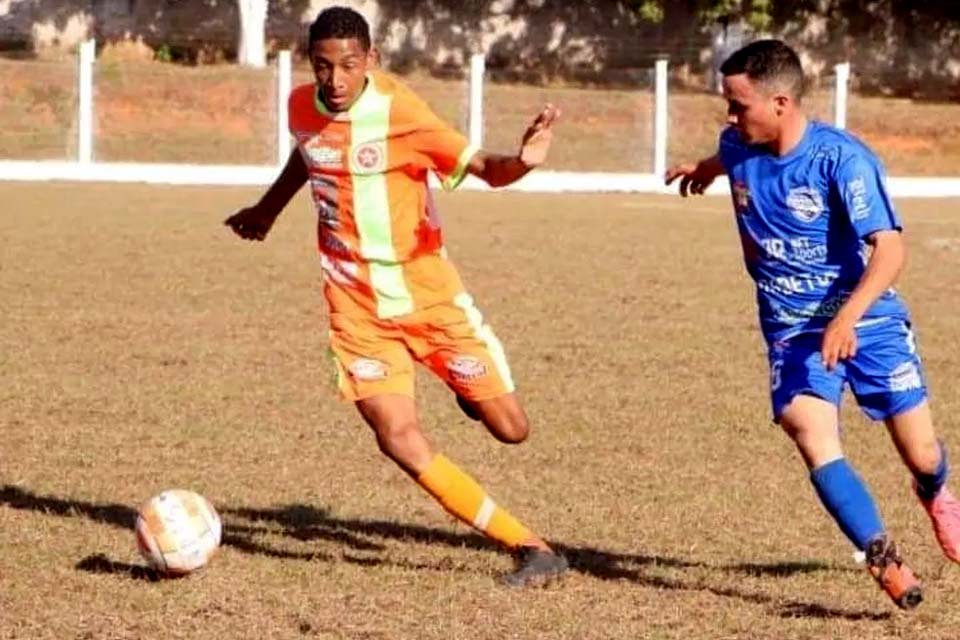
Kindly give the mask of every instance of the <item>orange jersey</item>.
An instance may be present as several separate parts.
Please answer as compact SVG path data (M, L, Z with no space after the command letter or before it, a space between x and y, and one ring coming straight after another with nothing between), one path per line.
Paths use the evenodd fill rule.
M429 170L439 174L445 188L455 188L465 175L467 163L476 151L461 134L440 120L420 98L390 74L377 71L368 74L366 87L349 111L333 113L318 98L315 84L296 87L289 98L289 126L307 167L313 200L318 213L318 242L324 275L324 291L333 313L372 313L380 319L401 316L452 299L464 290L457 271L445 256L440 223L427 181Z

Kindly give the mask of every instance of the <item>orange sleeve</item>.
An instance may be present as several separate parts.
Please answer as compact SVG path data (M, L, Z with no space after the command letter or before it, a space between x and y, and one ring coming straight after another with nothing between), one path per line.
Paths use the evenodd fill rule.
M304 114L308 114L313 106L315 91L315 85L301 85L294 88L289 95L287 103L288 123L288 128L290 133L295 136L298 129L302 128L303 122Z
M436 116L426 103L411 92L405 92L402 111L408 132L404 139L410 150L426 159L428 167L436 172L441 178L443 189L450 190L456 188L462 181L466 175L468 163L479 148L470 144L465 136Z

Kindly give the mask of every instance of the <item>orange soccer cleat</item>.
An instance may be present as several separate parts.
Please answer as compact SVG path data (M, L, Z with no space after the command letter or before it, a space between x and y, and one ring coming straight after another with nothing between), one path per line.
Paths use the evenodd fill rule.
M914 609L922 600L922 591L920 583L909 568L904 563L894 543L888 540L887 535L881 535L870 541L865 551L867 569L897 606L903 609Z
M935 535L946 557L955 562L960 563L960 502L945 486L930 500L919 499L931 520Z

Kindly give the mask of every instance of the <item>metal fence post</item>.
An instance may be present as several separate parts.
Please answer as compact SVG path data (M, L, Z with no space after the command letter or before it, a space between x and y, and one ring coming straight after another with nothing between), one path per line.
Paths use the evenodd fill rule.
M653 170L654 175L661 177L666 173L668 135L668 60L660 57L655 64L655 101L654 124L654 147Z
M92 38L80 44L78 60L78 144L77 161L82 164L88 164L92 162L93 154L93 67L95 59L95 42Z
M473 54L470 59L469 100L469 112L468 123L470 144L479 147L483 144L483 87L485 71L485 54Z
M291 51L283 50L278 53L277 60L277 92L276 115L277 129L276 133L277 153L277 161L279 166L284 166L291 152L291 138L289 128L288 101L291 90L292 74Z
M848 96L850 70L851 66L849 62L846 62L835 65L834 117L834 126L841 129L846 127L847 116Z

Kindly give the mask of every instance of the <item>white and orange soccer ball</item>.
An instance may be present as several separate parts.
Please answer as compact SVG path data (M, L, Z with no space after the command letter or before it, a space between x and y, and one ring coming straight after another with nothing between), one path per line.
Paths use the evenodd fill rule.
M150 566L158 572L167 576L179 576L187 574L205 565L216 551L221 541L222 524L219 516L210 502L195 492L177 489L164 491L143 503L138 509L135 530L138 550Z

